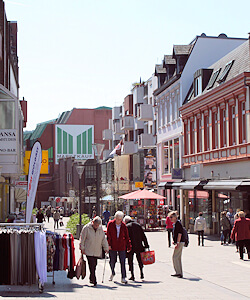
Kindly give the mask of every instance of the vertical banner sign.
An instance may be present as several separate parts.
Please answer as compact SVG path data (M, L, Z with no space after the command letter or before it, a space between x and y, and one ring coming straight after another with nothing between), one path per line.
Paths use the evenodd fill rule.
M26 223L29 223L31 220L32 211L34 204L38 183L42 161L42 152L41 145L38 141L33 145L30 158L29 168L28 179L27 193L26 214Z

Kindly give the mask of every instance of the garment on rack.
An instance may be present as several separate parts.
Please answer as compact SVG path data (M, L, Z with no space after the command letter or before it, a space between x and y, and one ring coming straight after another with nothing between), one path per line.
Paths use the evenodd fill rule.
M42 285L46 282L47 282L47 250L46 237L46 233L44 232L36 232L34 233L35 249L35 255L36 267L39 278Z
M52 272L53 270L53 265L55 250L55 246L54 242L53 237L52 235L46 234L47 250L47 272Z
M63 238L59 239L59 270L64 270L64 254L65 250L62 244L62 239Z
M10 264L11 255L10 250L10 235L7 233L4 233L0 234L0 257L2 261L1 260L0 277L0 284L9 285L11 281Z

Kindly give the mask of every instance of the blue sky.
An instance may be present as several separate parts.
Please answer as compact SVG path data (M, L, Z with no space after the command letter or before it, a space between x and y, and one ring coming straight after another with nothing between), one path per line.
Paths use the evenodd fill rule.
M222 0L218 1L184 0L175 1L163 0L67 0L5 0L8 20L14 20L18 22L18 50L20 74L20 98L24 96L28 103L28 118L27 129L34 129L37 123L56 118L61 112L74 108L94 108L102 105L109 106L120 105L126 95L130 93L132 83L148 79L154 71L154 65L161 62L163 55L171 53L173 44L188 44L196 36L204 32L208 35L216 36L223 32L232 37L247 37L250 30L249 18L250 0Z

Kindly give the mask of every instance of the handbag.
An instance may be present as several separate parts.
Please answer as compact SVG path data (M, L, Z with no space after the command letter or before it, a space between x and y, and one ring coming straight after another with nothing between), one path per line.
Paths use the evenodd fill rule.
M142 252L140 253L141 257L141 258L143 265L147 265L155 263L155 251L144 251L146 252Z
M84 259L83 254L78 261L76 266L75 275L78 280L79 280L82 275L82 279L84 279L86 276L86 261Z
M64 226L64 224L61 220L59 224L61 225L59 226Z

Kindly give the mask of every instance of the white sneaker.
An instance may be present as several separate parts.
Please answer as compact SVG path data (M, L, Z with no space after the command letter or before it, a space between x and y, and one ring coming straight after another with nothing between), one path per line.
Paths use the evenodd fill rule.
M113 279L115 275L111 274L109 280L109 281L113 281Z
M121 281L121 283L127 284L127 280L124 278L122 278Z

